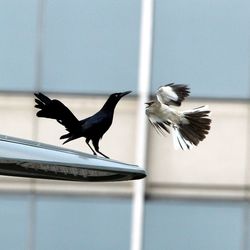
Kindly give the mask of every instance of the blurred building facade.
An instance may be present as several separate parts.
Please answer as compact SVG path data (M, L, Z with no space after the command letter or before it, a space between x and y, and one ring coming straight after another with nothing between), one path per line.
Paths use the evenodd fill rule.
M161 85L172 82L189 84L192 96L180 108L185 109L208 104L212 112L212 127L209 135L198 147L188 152L174 151L171 136L162 137L149 126L147 132L146 168L149 175L146 179L143 242L143 250L230 250L250 250L250 207L249 203L250 165L250 115L249 46L250 2L245 0L232 1L164 0L154 0L153 7L152 59L150 72L151 94ZM98 111L110 93L131 90L133 94L122 99L116 109L113 125L100 142L101 150L113 159L136 164L138 115L138 88L140 48L141 16L145 0L91 0L0 0L0 28L1 32L0 51L0 133L61 146L59 138L64 132L64 128L54 121L36 118L35 114L33 92L40 91L60 100L80 119ZM114 249L125 250L130 249L134 182L110 183L79 183L0 177L0 241L3 249L22 250ZM82 138L62 146L91 153Z

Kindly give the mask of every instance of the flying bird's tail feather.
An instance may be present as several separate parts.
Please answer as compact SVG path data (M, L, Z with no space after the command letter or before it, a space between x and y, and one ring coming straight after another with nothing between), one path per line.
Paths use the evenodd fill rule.
M175 146L184 150L186 149L190 149L192 145L193 145L197 146L199 142L205 139L206 135L207 135L210 128L211 120L209 117L210 110L209 112L208 106L204 106L189 110L182 112L183 116L180 122L177 126L174 126L173 132L174 142Z
M192 143L185 139L180 132L178 127L177 126L173 126L171 130L171 132L173 139L174 147L177 151L179 149L186 150L191 149L192 147Z

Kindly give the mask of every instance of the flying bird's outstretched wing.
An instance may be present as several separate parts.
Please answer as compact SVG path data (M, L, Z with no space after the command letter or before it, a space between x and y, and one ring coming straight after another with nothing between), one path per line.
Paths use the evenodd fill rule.
M150 100L152 101L147 102L148 107L146 107L146 114L148 117L149 121L151 124L159 134L163 135L170 134L169 126L171 125L167 120L163 121L161 118L154 114L155 109L152 109L148 108L152 105L154 106L155 101L154 100Z
M189 96L190 91L187 85L181 84L177 84L172 83L159 87L156 93L156 98L157 96L158 101L166 105L169 105L180 106L182 101L188 96Z

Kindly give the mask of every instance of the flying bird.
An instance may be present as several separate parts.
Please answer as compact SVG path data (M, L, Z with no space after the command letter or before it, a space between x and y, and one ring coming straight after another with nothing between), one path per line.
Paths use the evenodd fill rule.
M198 145L200 141L204 140L210 129L211 120L209 116L210 112L207 106L203 106L192 109L191 110L179 111L170 106L181 106L182 101L190 95L190 90L188 86L183 84L177 84L171 83L166 85L159 87L153 100L146 102L146 114L150 122L157 131L158 132L163 135L172 134L174 145L176 149L186 150Z
M94 155L100 154L106 158L110 158L99 151L99 141L111 126L113 119L114 111L117 104L122 97L132 92L127 90L126 92L116 93L111 94L103 106L98 112L91 116L82 120L78 120L72 112L60 101L56 99L51 99L45 95L41 93L34 93L35 97L35 107L40 110L35 114L39 117L54 119L62 125L64 126L68 133L61 136L60 139L66 139L63 144L81 137L86 137L85 141L89 147L92 151ZM90 141L92 141L93 149L90 144Z

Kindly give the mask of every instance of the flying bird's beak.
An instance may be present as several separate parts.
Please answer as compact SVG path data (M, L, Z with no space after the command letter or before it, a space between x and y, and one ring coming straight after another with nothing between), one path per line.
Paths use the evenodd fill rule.
M120 93L120 98L121 98L126 95L132 92L133 91L128 91Z
M147 105L146 108L152 105L154 101L149 101L144 103Z

